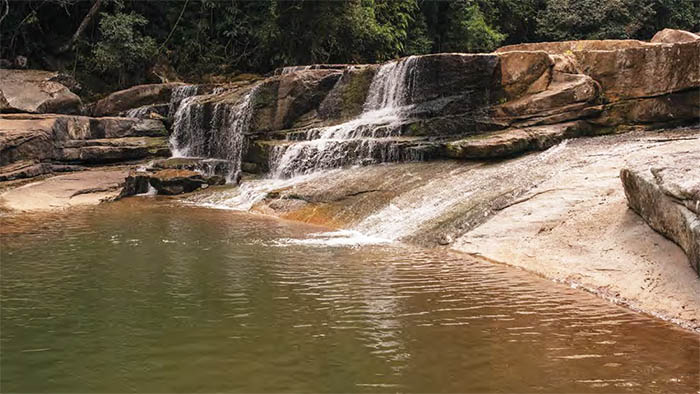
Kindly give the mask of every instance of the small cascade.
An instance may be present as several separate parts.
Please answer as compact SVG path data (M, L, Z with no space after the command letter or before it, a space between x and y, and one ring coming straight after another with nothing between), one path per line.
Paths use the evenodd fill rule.
M320 170L350 165L363 165L421 159L420 150L412 149L410 145L413 139L401 136L403 121L412 101L412 92L418 70L415 66L417 57L409 57L382 65L372 80L362 114L354 119L339 125L312 129L299 134L290 134L285 142L280 143L273 147L270 156L270 167L274 177L288 177Z
M182 85L174 88L171 94L168 113L168 117L173 118L179 108L181 103L187 98L192 97L197 95L199 90L197 85Z
M143 107L134 108L130 109L124 114L126 117L133 118L146 118L147 116L150 112L152 107L150 106L141 106Z
M248 130L252 114L251 99L255 92L255 87L234 105L223 101L215 104L199 103L196 96L191 95L192 91L183 91L183 96L190 93L190 96L181 98L174 116L173 132L170 141L174 157L203 158L210 158L227 160L231 163L230 170L227 176L227 182L236 182L240 174L241 158L245 142L244 133Z

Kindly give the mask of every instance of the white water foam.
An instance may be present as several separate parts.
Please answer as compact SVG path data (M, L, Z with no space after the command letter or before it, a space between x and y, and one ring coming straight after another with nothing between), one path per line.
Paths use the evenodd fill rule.
M275 244L277 246L300 245L326 247L356 247L374 245L384 245L393 243L393 240L377 237L368 236L356 231L350 230L337 230L339 231L315 233L309 234L307 238L300 239L288 238L279 239Z
M362 114L356 118L339 125L308 130L306 134L312 137L308 140L274 147L270 155L270 166L273 177L287 177L350 164L367 164L397 161L402 157L395 140L386 137L396 137L400 132L400 125L410 107L412 99L411 95L418 70L414 67L417 57L410 57L387 63L381 66L372 80Z
M226 177L229 183L236 182L240 173L241 160L245 141L244 133L248 131L252 114L252 100L257 88L256 86L235 104L220 102L214 104L210 116L207 108L196 100L198 96L190 96L181 100L174 116L173 132L170 141L173 157L194 158L213 158L226 160L231 163L230 170Z

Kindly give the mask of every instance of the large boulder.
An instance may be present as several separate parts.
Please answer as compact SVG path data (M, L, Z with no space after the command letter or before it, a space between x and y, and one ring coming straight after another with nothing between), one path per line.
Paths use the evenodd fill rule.
M55 72L36 70L14 70L0 69L0 112L56 113L75 114L80 112L81 99L60 82L61 78L60 74Z
M700 35L695 34L687 31L667 28L660 31L655 34L651 40L652 43L669 43L690 42L700 40Z
M165 83L163 84L153 84L139 85L123 90L115 92L96 102L92 110L92 116L101 116L116 115L122 112L148 105L169 103L172 92L176 87L185 85L182 83Z
M693 268L700 274L700 165L700 152L685 152L681 154L661 158L657 163L632 166L622 170L620 176L630 208L639 214L652 228L678 244L686 253Z

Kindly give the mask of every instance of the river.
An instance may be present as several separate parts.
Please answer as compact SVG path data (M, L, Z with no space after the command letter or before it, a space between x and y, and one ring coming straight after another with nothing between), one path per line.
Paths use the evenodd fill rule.
M624 309L584 292L509 267L435 249L422 249L400 244L348 246L301 242L326 229L244 213L180 205L164 198L137 198L49 216L24 216L1 236L0 384L3 392L502 392L697 392L700 376L698 335L653 318Z

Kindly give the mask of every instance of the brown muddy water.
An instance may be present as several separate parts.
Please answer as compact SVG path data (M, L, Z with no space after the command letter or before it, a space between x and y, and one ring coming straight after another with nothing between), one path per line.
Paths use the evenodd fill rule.
M4 219L1 248L0 384L2 392L608 392L686 393L700 390L699 336L658 320L607 303L591 295L508 267L475 260L463 255L399 245L334 246L297 243L324 229L236 212L179 206L167 201L135 198L94 208L68 211L59 215Z

